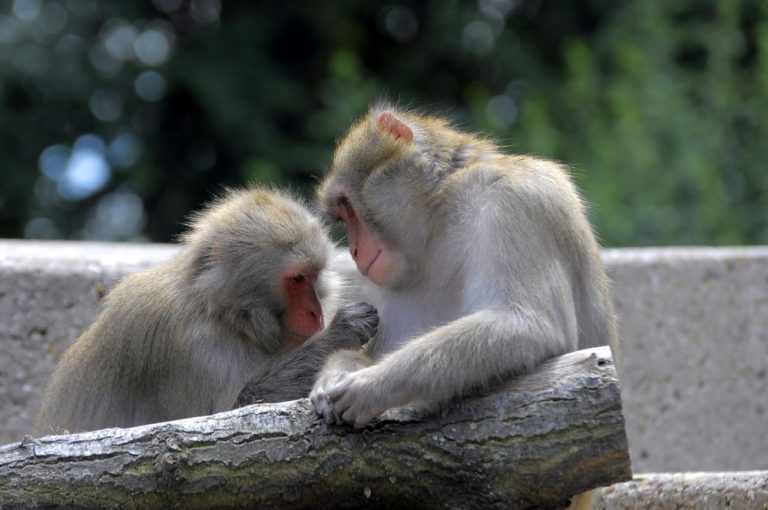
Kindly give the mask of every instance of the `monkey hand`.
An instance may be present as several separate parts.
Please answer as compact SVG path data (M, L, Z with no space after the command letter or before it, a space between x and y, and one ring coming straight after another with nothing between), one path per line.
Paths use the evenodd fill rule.
M357 428L363 427L386 410L401 404L399 396L401 392L387 383L387 378L379 376L382 371L378 364L352 372L347 372L326 388L326 395L332 409L332 415L336 423L348 423Z
M347 376L370 365L370 360L360 350L341 350L331 356L319 374L310 395L310 399L317 413L329 424L334 423L339 424L343 423L341 417L335 412L333 403L329 397L328 391Z
M366 303L359 302L347 305L339 309L328 328L327 333L322 337L335 344L335 348L357 349L368 342L376 333L378 329L379 319L378 313L374 307Z

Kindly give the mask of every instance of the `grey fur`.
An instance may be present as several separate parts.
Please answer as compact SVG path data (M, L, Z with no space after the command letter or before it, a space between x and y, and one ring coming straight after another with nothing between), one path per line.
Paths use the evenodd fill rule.
M319 201L331 216L341 193L398 260L404 261L385 288L364 283L365 300L377 307L381 320L378 337L366 346L367 354L340 353L329 358L310 396L317 410L329 422L346 422L361 426L388 408L411 403L431 407L506 377L525 372L550 357L589 345L610 344L620 367L621 352L607 278L583 203L565 168L551 161L502 154L492 142L454 129L444 120L416 115L387 104L377 104L338 144L331 171L319 188ZM380 130L375 119L383 111L392 112L414 132L413 142L397 139Z
M308 396L318 371L331 353L342 350L358 351L376 332L378 324L378 315L373 307L364 303L354 303L341 308L325 332L294 350L285 352L271 363L267 369L259 372L238 395L235 407L264 402L278 402L297 399Z

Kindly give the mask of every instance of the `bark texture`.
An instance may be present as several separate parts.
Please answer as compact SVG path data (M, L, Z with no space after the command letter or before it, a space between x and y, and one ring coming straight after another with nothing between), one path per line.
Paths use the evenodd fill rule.
M562 508L573 493L632 479L618 383L608 347L573 352L546 362L533 373L510 380L489 393L459 401L434 414L407 409L394 410L360 431L347 426L328 426L316 417L307 399L277 404L256 405L216 415L126 429L111 429L79 434L33 438L0 447L0 507L224 508L229 507L288 508Z

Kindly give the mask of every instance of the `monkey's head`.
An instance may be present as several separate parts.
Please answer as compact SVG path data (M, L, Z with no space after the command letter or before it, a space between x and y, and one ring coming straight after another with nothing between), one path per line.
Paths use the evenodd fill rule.
M379 103L354 125L337 145L331 169L318 191L318 199L329 219L345 223L350 250L360 272L377 285L394 288L402 288L416 283L422 272L427 245L446 224L445 211L441 210L441 194L446 193L446 183L461 162L461 147L468 136L453 129L442 119L427 117L404 111L385 103Z
M192 218L191 229L183 238L188 250L189 269L187 279L188 286L203 303L211 318L245 338L255 340L266 352L275 352L285 344L296 347L323 327L324 318L320 300L326 293L323 271L331 254L332 245L320 222L295 198L286 194L261 188L238 191L231 191Z

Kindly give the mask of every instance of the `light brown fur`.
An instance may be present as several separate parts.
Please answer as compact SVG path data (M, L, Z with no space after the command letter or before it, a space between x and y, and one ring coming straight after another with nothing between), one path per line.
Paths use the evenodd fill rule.
M320 223L293 196L260 188L231 192L193 217L191 230L184 236L182 249L174 259L156 268L124 278L107 297L103 312L66 353L49 381L34 428L34 434L82 431L114 426L122 427L208 414L259 401L275 401L303 397L309 392L315 374L330 352L343 348L358 348L375 332L377 319L374 309L366 305L350 305L340 309L331 325L294 350L286 347L281 330L281 318L286 304L278 289L282 269L297 264L320 271L316 289L327 317L338 309L341 289L338 275L327 268L333 247Z

